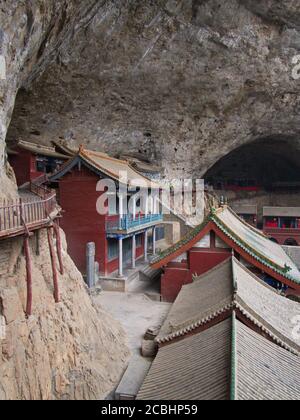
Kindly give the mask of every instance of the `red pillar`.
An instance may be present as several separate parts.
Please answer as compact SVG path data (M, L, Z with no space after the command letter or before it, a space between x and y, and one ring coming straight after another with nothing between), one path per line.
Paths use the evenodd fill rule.
M64 274L64 270L62 258L62 248L61 239L60 230L59 226L55 223L54 224L54 228L56 239L57 248L57 252L59 263L61 276L62 275Z
M24 247L26 263L26 271L27 291L26 315L29 317L32 313L32 268L30 250L29 237L25 235L24 242Z
M53 276L54 294L54 298L57 304L60 300L59 296L58 283L58 277L56 265L56 260L54 248L53 243L52 228L48 228L47 231L48 237L48 241L51 259Z

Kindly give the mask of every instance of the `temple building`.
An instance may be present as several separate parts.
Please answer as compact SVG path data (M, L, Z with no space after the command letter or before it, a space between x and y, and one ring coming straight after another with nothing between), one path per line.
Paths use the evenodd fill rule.
M274 241L281 245L294 246L300 246L300 207L264 207L263 212L263 229L264 233L270 237Z
M16 147L8 149L8 161L14 170L18 186L21 186L36 179L37 178L45 174L52 174L62 166L65 161L69 159L69 156L63 153L58 152L55 147L50 147L25 141L19 141L16 146Z
M194 275L201 275L213 268L233 254L247 267L271 286L284 292L287 296L300 294L300 272L294 263L281 246L269 240L269 238L260 231L246 223L243 219L239 218L228 206L223 206L216 210L212 209L201 225L196 227L177 243L166 250L153 259L151 265L153 269L163 268L163 274L161 278L161 294L164 301L171 302L175 300L183 285L191 283Z
M104 153L95 152L80 147L76 154L59 170L49 179L53 184L57 183L60 204L64 212L61 225L66 234L69 252L74 261L81 272L86 273L86 245L92 241L96 246L96 260L99 264L101 276L111 279L124 277L126 269L135 269L137 261L143 261L147 264L150 251L155 255L157 241L162 239L163 231L157 231L163 220L159 206L151 193L151 188L159 191L159 187L134 169L127 161L113 158ZM115 206L111 206L110 201L107 202L107 214L100 214L97 208L97 204L106 191L99 191L97 185L100 180L111 180L116 187L115 194L116 201ZM140 189L146 190L146 202L143 210L139 199L132 199ZM126 173L127 179L125 186L119 174ZM127 211L128 203L133 201L133 208Z
M298 400L300 392L300 366L299 362L300 348L300 338L294 332L293 318L299 313L299 304L282 296L258 278L233 256L200 277L194 277L193 283L183 287L176 300L156 340L159 350L136 399L146 400Z
M258 227L258 209L257 205L252 205L242 204L238 205L236 205L238 204L232 205L232 208L237 215L250 225L254 227Z

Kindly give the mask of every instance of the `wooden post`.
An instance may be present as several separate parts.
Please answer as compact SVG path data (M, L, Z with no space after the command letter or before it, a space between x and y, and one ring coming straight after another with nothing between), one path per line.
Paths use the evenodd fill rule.
M56 265L56 261L53 243L52 230L51 226L50 228L47 228L48 241L51 259L53 276L54 294L54 298L56 303L59 303L60 300L58 286L58 275Z
M144 245L144 260L146 264L148 261L148 232L147 230L145 231L144 242L145 240Z
M20 214L20 226L23 222L24 221L25 221L23 213L23 202L21 198L20 198L19 202Z
M121 278L123 278L123 239L121 236L119 239L119 272L118 276Z
M57 249L57 253L59 262L60 270L60 274L63 275L64 273L64 268L62 258L62 245L61 241L60 230L59 226L55 223L53 224L56 238Z
M27 291L26 316L27 314L28 318L32 313L32 270L31 259L30 250L29 237L25 235L24 242L24 247L26 262L26 271Z
M154 227L153 230L153 256L157 255L156 254L156 227Z
M36 233L36 237L35 235L36 241L36 255L39 256L40 256L40 230L37 230Z
M132 269L135 269L136 267L136 235L134 234L132 238Z

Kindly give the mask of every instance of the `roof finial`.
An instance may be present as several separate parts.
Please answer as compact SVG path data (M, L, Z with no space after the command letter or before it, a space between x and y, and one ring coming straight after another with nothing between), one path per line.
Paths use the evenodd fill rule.
M220 206L222 207L226 206L226 197L222 195L220 198Z
M84 151L84 144L80 144L79 149L79 153L85 152Z

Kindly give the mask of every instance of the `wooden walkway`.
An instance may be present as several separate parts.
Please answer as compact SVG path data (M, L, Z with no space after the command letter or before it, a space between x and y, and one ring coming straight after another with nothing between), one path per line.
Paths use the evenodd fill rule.
M22 188L19 192L20 198L16 200L0 202L0 241L10 238L22 236L24 241L24 251L26 263L26 277L27 289L26 308L25 312L28 317L32 314L32 268L31 249L29 240L33 232L43 228L47 228L48 243L52 266L53 282L53 293L56 304L60 301L58 279L58 270L62 275L64 271L62 256L62 249L59 226L57 225L56 220L59 216L60 209L56 200L56 192L49 189L43 185L43 178L38 179ZM54 236L56 240L56 253L53 241Z
M28 190L24 189L20 191L20 198L12 201L6 201L0 202L0 240L3 239L22 235L48 225L51 220L58 212L58 207L56 199L56 193L47 189L46 187L32 183L28 185Z

